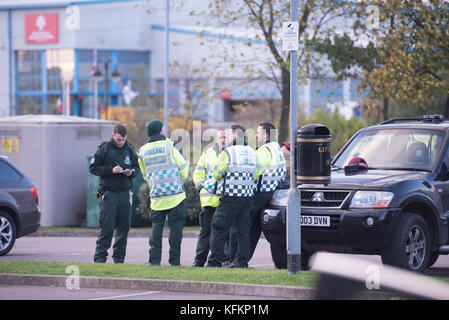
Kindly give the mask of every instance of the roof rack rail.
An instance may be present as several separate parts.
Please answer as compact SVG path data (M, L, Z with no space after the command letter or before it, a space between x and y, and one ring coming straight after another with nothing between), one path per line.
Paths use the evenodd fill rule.
M448 120L441 115L424 115L423 117L419 118L398 118L387 120L379 124L381 125L394 123L399 122L413 121L432 122L434 123L441 122Z

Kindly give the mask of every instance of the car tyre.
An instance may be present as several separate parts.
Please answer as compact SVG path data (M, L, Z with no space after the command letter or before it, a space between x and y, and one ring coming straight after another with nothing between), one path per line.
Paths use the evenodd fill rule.
M428 265L427 267L429 268L435 264L439 257L439 253L437 252L431 252L429 260Z
M16 226L14 221L10 215L6 212L0 211L0 256L4 256L11 250L14 245L16 238Z
M381 256L383 263L411 271L422 272L428 267L430 256L431 241L430 230L424 218L416 214L408 212L402 212L397 221L391 238L387 245L383 248Z
M277 269L287 269L288 264L287 259L287 250L285 245L274 245L270 244L270 246L272 257L274 264ZM310 259L313 254L302 249L301 252L301 270L308 270L310 269L309 264Z
M286 246L284 245L274 244L270 244L270 246L272 257L274 264L277 269L286 269L287 267L287 253Z

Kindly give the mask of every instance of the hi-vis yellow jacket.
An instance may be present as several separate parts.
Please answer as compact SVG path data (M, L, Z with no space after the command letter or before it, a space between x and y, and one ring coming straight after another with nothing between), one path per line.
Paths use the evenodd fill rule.
M151 209L157 211L166 210L174 208L186 198L183 185L183 181L188 177L189 167L189 163L173 145L175 143L169 139L161 139L146 144L139 149L139 165L144 178L148 182L150 190L151 205Z
M218 190L218 184L215 180L212 175L212 171L214 167L218 157L219 151L218 145L215 144L214 146L207 149L201 156L195 169L193 173L193 180L195 185L200 191L200 201L202 207L208 206L213 207L218 207L219 203L220 196L216 194Z
M278 143L274 141L275 142L269 142L265 144L258 148L256 152L257 158L257 162L256 166L262 173L257 182L257 192L273 192L277 188L279 184L285 180L286 174L287 172L285 159L282 151Z
M230 146L226 147L219 155L215 166L212 173L216 181L223 181L219 193L225 196L238 197L252 197L256 189L256 181L262 172L256 167L256 152L249 146L245 143L240 145L233 142Z

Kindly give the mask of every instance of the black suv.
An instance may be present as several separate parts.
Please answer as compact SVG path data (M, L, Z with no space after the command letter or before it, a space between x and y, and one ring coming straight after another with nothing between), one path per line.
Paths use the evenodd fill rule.
M6 255L12 248L16 239L24 235L37 231L40 225L40 213L38 207L38 197L36 188L31 180L21 169L16 166L4 156L0 156L0 256Z
M449 121L439 116L426 116L422 118L389 120L378 125L365 128L357 132L340 151L332 162L331 173L331 182L327 185L300 185L301 197L301 253L302 267L307 268L309 258L314 252L323 251L342 253L381 255L383 263L414 271L421 272L435 263L439 255L449 253ZM287 264L285 223L286 219L287 189L280 188L274 193L269 206L261 214L261 223L265 237L270 243L273 260L277 268L285 268ZM363 166L348 165L355 157Z

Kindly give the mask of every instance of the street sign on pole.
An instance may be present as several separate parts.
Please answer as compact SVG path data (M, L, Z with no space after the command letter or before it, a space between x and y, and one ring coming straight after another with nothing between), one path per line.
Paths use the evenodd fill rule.
M301 201L301 196L297 186L297 179L295 173L295 167L296 145L298 126L297 122L298 118L297 88L298 77L297 73L298 55L298 19L297 0L291 0L291 21L283 24L283 32L283 38L287 39L286 47L290 52L290 165L290 187L287 194L288 198L287 207L287 266L288 274L299 274L301 270L301 225L300 221Z
M165 57L165 64L164 87L164 125L165 133L168 138L168 124L169 94L169 38L169 18L170 12L169 1L171 0L166 0L166 9L165 32L165 50L166 48Z
M282 29L282 50L285 51L297 51L298 49L299 44L298 37L299 39L298 28L298 21L291 21L287 22L283 22Z

